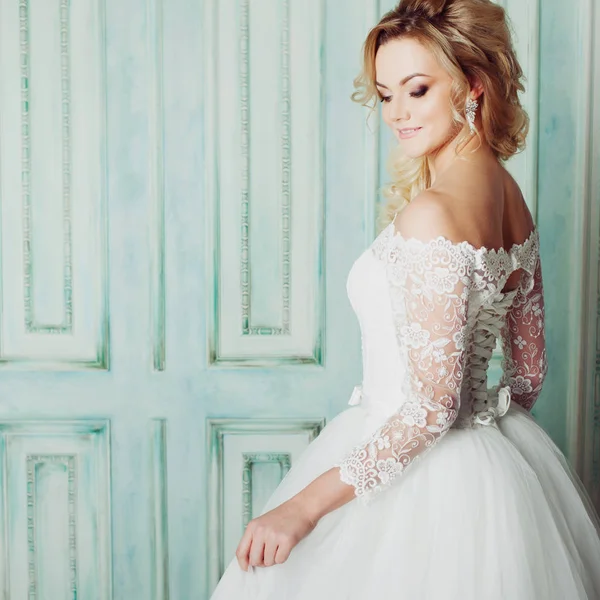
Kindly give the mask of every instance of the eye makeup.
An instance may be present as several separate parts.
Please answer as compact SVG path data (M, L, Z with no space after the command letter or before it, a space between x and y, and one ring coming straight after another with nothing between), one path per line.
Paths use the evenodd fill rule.
M420 98L424 96L428 91L429 87L425 85L421 85L423 86L420 86L414 91L409 94L412 97L416 98Z
M415 98L420 98L424 96L429 90L429 86L425 85L421 85L415 90L409 93L409 96ZM385 96L380 92L378 90L378 95L380 103L386 103L391 100L391 96Z

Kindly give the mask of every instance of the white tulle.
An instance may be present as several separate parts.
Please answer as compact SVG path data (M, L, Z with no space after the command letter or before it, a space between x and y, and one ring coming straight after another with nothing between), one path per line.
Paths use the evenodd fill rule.
M580 482L557 447L527 412L539 395L546 371L542 277L537 230L509 251L478 249L467 243L455 244L441 237L425 241L401 238L392 223L354 264L348 280L348 294L360 322L363 352L363 379L350 396L350 407L331 422L296 462L265 508L266 512L300 491L320 474L339 464L341 478L355 487L356 496L368 502L352 502L324 517L284 564L244 573L234 559L220 582L212 600L358 600L375 598L422 600L596 600L600 598L600 530L595 512ZM504 347L504 373L499 386L487 388L487 368L498 337ZM517 288L505 291L507 280L516 270L522 274Z

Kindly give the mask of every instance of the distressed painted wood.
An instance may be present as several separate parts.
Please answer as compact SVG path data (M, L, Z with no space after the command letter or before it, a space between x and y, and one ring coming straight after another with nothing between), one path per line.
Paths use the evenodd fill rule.
M0 497L0 576L3 596L7 598L27 597L84 598L107 600L112 597L111 512L109 437L110 431L108 421L24 421L0 422L0 479L2 486Z
M360 334L345 293L346 276L354 260L373 238L379 187L386 181L385 162L391 138L378 119L349 100L366 30L394 3L389 0L350 0L341 8L323 0L202 0L84 0L80 1L0 0L0 367L0 464L2 487L0 501L0 596L22 597L32 584L40 597L125 598L208 598L243 529L306 445L346 405L354 385L360 382ZM533 120L528 149L509 163L540 226L546 288L550 374L535 415L573 460L599 498L600 422L598 415L598 155L596 107L598 43L593 34L591 0L573 3L505 0L517 34L517 48L529 81L524 101Z
M0 116L3 130L0 140L1 247L3 259L0 272L2 312L0 320L0 366L6 368L108 368L108 305L106 271L106 146L104 58L106 51L103 16L104 0L92 0L71 6L67 0L46 3L21 1L0 3Z
M168 529L168 500L167 425L166 419L152 419L150 425L150 448L151 452L150 463L150 474L151 488L149 494L151 506L151 542L152 564L152 600L168 600L170 596L169 585L169 552Z
M233 556L245 527L251 518L258 512L306 446L319 434L324 425L324 420L310 421L287 420L227 419L212 419L208 421L209 458L211 467L208 485L209 499L209 543L211 550L209 555L208 592L214 588L229 561ZM277 465L275 472L253 473L253 466L262 465Z
M580 152L581 178L579 189L583 203L579 214L583 231L583 243L579 248L583 266L581 276L581 320L580 325L582 333L580 375L574 386L574 398L579 401L571 403L569 412L568 433L570 456L581 474L596 506L600 507L600 341L599 331L600 303L599 283L600 279L600 171L598 167L600 163L600 108L596 100L600 95L600 75L597 68L600 63L600 38L595 34L600 28L600 12L593 2L582 2L580 6L579 23L581 33L584 75L579 117L580 131L585 142Z
M211 216L212 288L214 303L210 325L211 362L246 365L279 364L283 362L320 364L323 358L323 199L324 147L323 28L324 6L323 0L297 1L243 0L239 2L207 3L206 21L210 23L206 69L206 93L207 201Z

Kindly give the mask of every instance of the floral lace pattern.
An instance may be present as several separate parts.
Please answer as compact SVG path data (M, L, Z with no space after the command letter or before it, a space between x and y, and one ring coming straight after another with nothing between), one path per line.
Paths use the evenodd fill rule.
M510 386L513 400L530 411L539 395L548 368L545 348L544 325L545 315L541 266L538 261L533 278L533 285L530 291L519 290L514 302L507 315L506 321L501 333L504 358L501 384Z
M529 399L538 393L543 379L541 361L545 354L544 350L535 351L530 344L543 339L543 305L541 301L541 282L532 286L533 272L540 273L536 230L524 244L514 246L510 251L477 249L466 242L455 244L442 237L425 242L414 239L404 239L391 224L372 245L373 254L384 263L395 325L398 351L407 367L406 398L397 411L362 444L356 447L338 464L342 481L355 487L356 496L364 500L388 486L394 479L440 440L455 422L459 413L464 379L480 312L493 308L495 298L500 299L497 317L503 319L510 306L506 295L515 294L514 309L505 333L512 350L508 368L511 388L524 399L525 389L531 387ZM511 273L523 268L522 284L516 292L501 293ZM539 378L534 380L533 358L537 361ZM525 366L520 363L525 357L529 360Z

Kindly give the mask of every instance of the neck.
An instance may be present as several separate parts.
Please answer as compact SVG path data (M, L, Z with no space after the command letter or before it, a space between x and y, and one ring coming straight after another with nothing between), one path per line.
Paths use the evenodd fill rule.
M492 154L492 150L487 143L476 135L472 135L468 140L459 146L456 137L451 140L429 156L429 165L431 176L431 185L433 185L439 178L452 164L458 157L467 157L480 156Z

